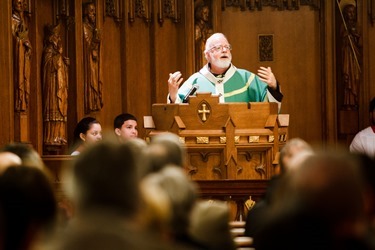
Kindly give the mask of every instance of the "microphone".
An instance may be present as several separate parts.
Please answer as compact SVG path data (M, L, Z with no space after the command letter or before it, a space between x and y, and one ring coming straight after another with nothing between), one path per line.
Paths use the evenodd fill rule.
M199 86L195 84L194 84L187 94L185 96L182 101L182 103L188 103L189 99L190 96L192 95L198 90Z

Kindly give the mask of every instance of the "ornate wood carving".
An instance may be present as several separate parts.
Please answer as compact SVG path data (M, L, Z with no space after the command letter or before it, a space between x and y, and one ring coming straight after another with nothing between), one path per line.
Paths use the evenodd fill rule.
M122 18L122 12L121 14L122 6L122 1L120 0L105 0L105 15L108 16L112 17L116 22L121 22Z
M128 12L129 22L131 22L131 23L135 21L135 17L142 19L147 23L150 23L151 21L151 8L152 4L151 0L130 0L129 3L129 14Z
M273 35L259 35L259 42L258 40L259 46L259 60L260 62L267 61L273 61Z
M164 17L172 19L174 23L175 22L176 23L180 21L180 17L178 9L178 0L158 0L158 21L161 26L164 21Z
M25 8L25 12L30 18L32 13L31 10L31 0L24 1L25 5L26 4Z
M309 5L313 7L315 9L319 9L320 7L320 0L222 0L222 10L225 10L226 7L235 7L240 8L241 12L246 10L246 8L251 11L256 10L262 10L263 6L267 6L275 8L279 10L298 10L300 5Z
M65 43L64 53L65 51L65 57L69 58L69 49L68 51L69 45L69 32L70 28L74 23L75 21L74 16L70 16L70 11L69 0L55 0L53 3L53 16L55 17L54 22L53 24L56 25L62 21L64 22L65 27L61 27L66 29L61 33L66 35L63 40Z
M153 6L153 1L149 0L129 0L129 6L128 19L131 23L135 21L135 18L139 18L143 19L146 23L150 23L152 15L157 12L157 18L160 25L164 24L163 23L165 18L170 18L176 23L180 21L180 16L178 6L178 0L158 0L157 9L155 12L152 8ZM111 1L117 1L113 0ZM119 1L121 0L116 0Z
M102 40L101 36L101 31L98 27L96 19L96 5L92 2L88 2L83 5L83 42L84 88L84 103L85 113L88 114L92 112L97 112L101 110L103 106L103 97L102 93L103 87L102 75L101 56L101 46Z
M45 43L43 51L42 61L43 79L42 77L43 93L43 98L42 102L43 110L43 140L46 154L53 152L63 153L63 145L67 145L67 121L68 99L68 71L69 59L63 55L63 46L61 34L61 24L57 25L47 25L45 29Z
M29 118L30 86L30 82L33 47L29 35L29 23L31 14L30 7L30 2L18 0L12 2L12 15L11 19L13 51L13 67L14 101L14 108L15 112L14 121L16 130L15 141L29 143L30 139L29 132Z
M194 3L194 22L195 56L195 68L197 72L207 63L206 59L204 55L205 45L207 38L211 36L214 32L212 26L212 1L207 1L209 0L204 1L196 0Z

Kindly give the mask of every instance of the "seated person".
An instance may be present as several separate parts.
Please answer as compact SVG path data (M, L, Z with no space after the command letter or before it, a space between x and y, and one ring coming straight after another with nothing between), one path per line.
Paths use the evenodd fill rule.
M350 145L350 151L352 152L365 154L372 158L375 158L375 96L371 101L369 105L369 110L370 124L371 125L357 133Z
M137 120L135 116L131 114L127 113L125 113L118 115L114 120L114 131L119 140L119 141L124 142L130 139L139 137L138 136L138 129Z
M100 123L95 118L91 117L85 117L77 124L75 129L74 132L74 143L73 145L75 149L71 154L72 155L78 155L84 150L86 146L97 142L102 140L102 131Z
M281 150L280 153L279 163L280 167L280 174L272 177L269 182L266 191L264 198L256 203L252 209L248 213L246 218L245 233L246 236L254 237L254 236L260 229L264 224L267 214L269 208L273 202L275 190L279 189L280 182L287 172L294 171L306 159L314 154L312 147L305 141L300 138L291 138L285 145Z

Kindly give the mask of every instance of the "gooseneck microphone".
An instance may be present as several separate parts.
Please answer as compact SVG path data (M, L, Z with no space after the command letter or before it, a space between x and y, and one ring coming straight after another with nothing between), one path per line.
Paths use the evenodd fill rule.
M191 89L189 91L185 96L182 101L182 103L186 103L188 102L191 95L192 95L198 90L199 86L195 84L196 85L193 85Z

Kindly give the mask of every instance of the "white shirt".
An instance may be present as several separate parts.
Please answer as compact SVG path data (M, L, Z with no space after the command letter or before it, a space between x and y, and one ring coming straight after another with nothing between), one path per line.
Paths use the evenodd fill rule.
M366 128L357 133L352 142L350 145L350 152L358 153L362 153L367 155L372 158L375 157L375 134L372 129L370 125L369 127Z

